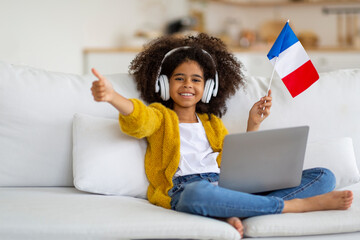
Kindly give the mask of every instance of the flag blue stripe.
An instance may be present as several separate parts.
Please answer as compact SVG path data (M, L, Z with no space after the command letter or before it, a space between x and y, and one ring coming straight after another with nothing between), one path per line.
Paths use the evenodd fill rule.
M294 43L298 42L298 39L292 30L287 22L283 28L281 32L276 40L274 44L267 55L268 59L270 60L275 57L278 57L281 52L285 50L289 47L293 45Z

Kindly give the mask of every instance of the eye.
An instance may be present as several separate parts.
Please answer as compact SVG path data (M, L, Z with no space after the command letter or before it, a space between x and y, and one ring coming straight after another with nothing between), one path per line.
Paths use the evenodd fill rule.
M183 81L185 79L181 77L176 77L175 80L178 81Z
M191 80L194 82L201 82L201 79L195 79L197 78Z

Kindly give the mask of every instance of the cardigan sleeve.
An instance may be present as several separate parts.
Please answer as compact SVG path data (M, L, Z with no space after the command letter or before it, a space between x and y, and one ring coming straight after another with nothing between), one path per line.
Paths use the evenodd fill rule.
M221 123L221 140L222 138L221 145L221 150L219 156L218 154L217 162L219 167L221 167L221 162L222 158L223 148L224 140L226 136L229 133L227 129L222 121L220 121Z
M217 158L217 162L219 167L221 167L221 163L223 150L223 146L224 140L226 136L229 133L226 127L221 119L214 116L213 115L214 120L216 120L217 131L218 131L217 135L219 140L220 148L219 154Z
M147 137L151 135L160 127L163 117L160 111L150 106L147 106L138 99L130 99L134 105L134 109L132 113L128 115L119 114L119 121L121 130L125 133L136 138L142 138Z

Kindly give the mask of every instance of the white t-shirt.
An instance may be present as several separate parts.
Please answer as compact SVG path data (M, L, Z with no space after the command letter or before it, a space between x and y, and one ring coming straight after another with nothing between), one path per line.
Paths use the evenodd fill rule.
M175 177L193 174L205 173L209 172L220 173L220 170L216 161L216 159L219 153L218 152L214 152L210 145L208 140L203 126L199 118L197 123L179 123L180 133L180 161L178 169L174 176Z

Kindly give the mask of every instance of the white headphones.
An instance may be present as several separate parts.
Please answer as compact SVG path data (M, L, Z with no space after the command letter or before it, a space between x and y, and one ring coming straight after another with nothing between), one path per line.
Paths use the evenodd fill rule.
M181 49L185 49L192 48L189 46L182 46L184 47L180 47L173 49L167 53L165 55L161 63L159 68L155 85L155 91L156 93L160 92L160 95L163 100L166 101L170 99L169 81L166 75L160 75L162 67L162 65L166 58L176 51ZM218 74L216 70L215 71L215 80L213 79L208 79L206 80L203 94L201 101L208 104L212 96L216 97L218 90ZM210 54L206 51L202 49L203 53L207 54L210 58L213 63L213 64L216 69L216 65L214 60Z

